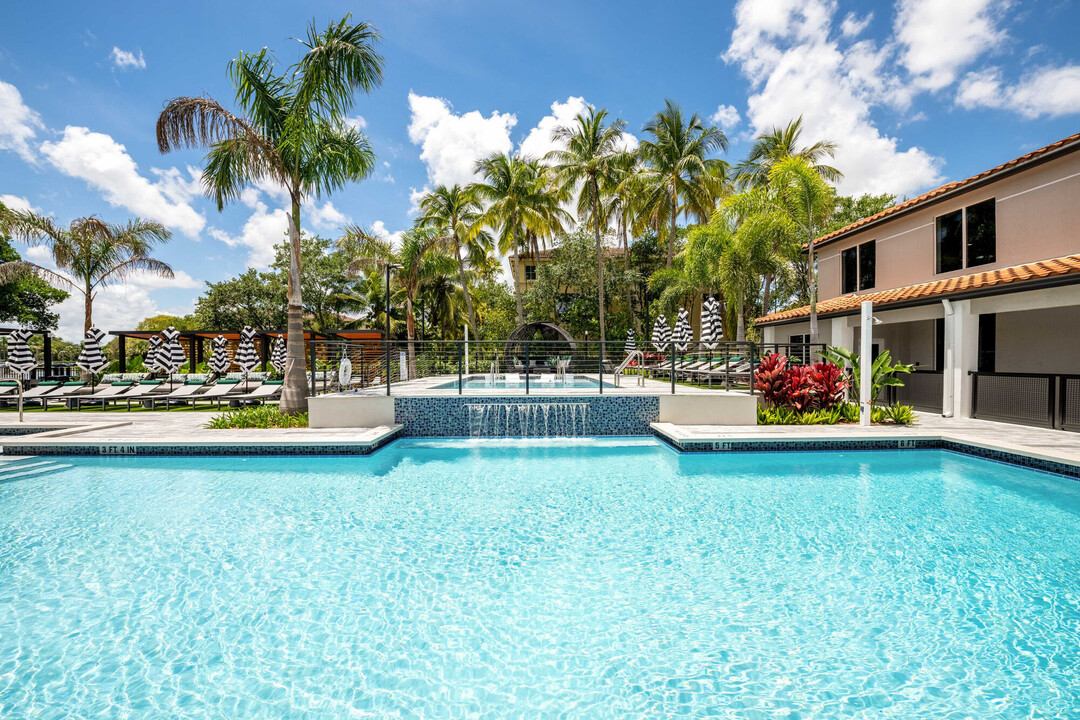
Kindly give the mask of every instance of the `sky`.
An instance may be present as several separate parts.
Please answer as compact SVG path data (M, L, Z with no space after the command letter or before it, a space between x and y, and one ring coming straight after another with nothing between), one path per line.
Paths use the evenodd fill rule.
M95 303L95 324L106 330L129 329L149 314L189 312L205 284L268 265L285 231L285 197L273 186L251 188L221 213L202 195L201 151L159 154L153 128L164 103L176 96L209 95L231 108L234 95L225 70L239 52L271 48L283 66L295 62L307 24L325 25L349 12L381 31L386 80L377 91L359 96L348 121L365 131L377 156L377 169L367 180L305 205L303 229L333 239L347 222L390 236L410 227L419 195L434 185L470 182L474 160L496 151L540 155L552 148L551 131L591 104L627 121L627 147L636 144L642 126L669 98L721 126L731 142L725 158L734 163L744 155L755 134L803 115L807 139L829 138L840 144L834 164L845 173L841 194L890 192L902 198L976 173L1080 130L1080 51L1073 34L1080 21L1080 4L1064 0L903 0L894 3L821 0L743 0L736 2L401 0L362 3L262 1L258 4L196 1L181 3L6 2L0 40L0 202L48 214L61 224L91 214L116 223L135 216L161 221L174 235L156 254L176 270L172 280L143 276L101 291ZM60 336L78 341L82 322L81 298L73 297L60 306ZM43 249L22 247L25 258L46 263Z

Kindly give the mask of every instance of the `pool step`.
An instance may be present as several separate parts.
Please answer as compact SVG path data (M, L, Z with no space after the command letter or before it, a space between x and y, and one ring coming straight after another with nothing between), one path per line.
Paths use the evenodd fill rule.
M71 465L48 460L41 460L31 457L17 459L0 463L0 482L22 477L40 475L70 468Z

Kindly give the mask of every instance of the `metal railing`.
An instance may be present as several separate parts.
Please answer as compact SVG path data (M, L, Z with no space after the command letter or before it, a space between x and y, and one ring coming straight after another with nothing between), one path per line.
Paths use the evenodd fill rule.
M904 385L889 388L890 392L888 399L893 404L897 403L911 406L918 410L936 413L940 414L943 410L944 375L942 371L916 371L909 374L899 376Z
M972 382L972 416L976 418L1074 431L1080 431L1080 375L1025 373L999 373L971 372Z

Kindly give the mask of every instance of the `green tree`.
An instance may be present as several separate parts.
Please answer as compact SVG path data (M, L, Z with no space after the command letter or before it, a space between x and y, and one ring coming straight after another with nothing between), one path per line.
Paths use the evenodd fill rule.
M344 303L341 296L347 291L349 280L346 274L348 260L344 253L336 250L331 240L301 234L301 284L303 288L303 307L305 315L311 317L310 328L317 331L337 329ZM275 259L271 267L277 273L286 287L290 263L290 248L287 242L275 247Z
M664 109L657 113L644 127L647 138L642 140L637 152L644 164L642 181L645 191L643 213L655 217L657 226L662 218L669 222L666 263L669 268L673 261L677 219L680 214L693 215L700 220L707 220L714 208L715 199L722 194L727 172L727 164L709 155L727 148L727 136L718 128L706 125L696 112L686 119L680 107L673 100L666 100Z
M375 165L375 155L362 132L344 122L358 91L369 92L382 83L384 60L373 48L381 36L369 23L351 23L348 16L319 32L312 22L303 41L302 57L282 72L277 71L272 53L266 47L255 53L242 53L228 66L241 116L234 115L210 97L179 97L168 103L157 121L158 148L164 153L184 147L209 147L202 178L208 194L221 209L252 183L265 180L284 187L290 196L287 357L280 410L287 415L307 410L304 348L300 224L301 205L309 198L318 198L368 176Z
M147 272L166 278L173 278L173 271L167 263L148 256L155 246L168 241L172 234L160 223L136 218L124 224L108 223L94 217L75 219L66 228L55 224L51 218L29 211L14 211L6 210L0 218L5 230L17 239L46 248L57 271L25 260L10 261L0 265L0 282L36 276L66 290L71 290L82 295L84 307L84 334L93 324L93 302L100 288L126 280L134 272Z
M736 176L743 185L760 185L767 182L770 172L775 164L787 158L797 158L805 161L825 180L834 184L843 178L843 174L837 169L822 162L825 158L832 158L838 145L831 140L823 139L806 146L800 144L803 128L803 120L801 116L782 127L774 127L757 137L754 142L746 159L736 167Z
M568 197L578 192L577 217L592 227L594 233L597 276L599 340L602 344L606 339L604 266L605 256L602 235L605 221L603 188L611 188L617 184L620 167L625 166L624 152L621 148L622 135L627 123L619 118L607 123L608 111L590 107L587 113L577 115L572 125L555 128L552 140L564 144L565 149L557 149L548 153L546 158L559 178L562 192Z
M194 314L201 329L238 331L246 325L266 331L279 330L287 324L286 302L286 288L280 274L249 269L240 275L220 282L206 282L206 288L196 301Z
M467 310L469 324L475 333L478 329L477 318L467 276L469 266L480 266L486 263L492 247L492 237L483 229L481 206L475 186L464 188L459 185L448 186L440 185L425 196L420 203L421 214L417 221L421 226L430 228L440 235L452 249L458 270L458 281Z
M838 230L862 219L878 213L896 204L896 195L887 193L877 195L865 194L857 197L849 196L837 196L830 221L824 230L825 234Z
M66 292L53 287L38 277L30 276L0 284L0 322L11 322L36 330L56 330L60 316L49 308L63 301L70 295ZM18 252L13 248L6 237L0 235L0 267L7 263L18 262L22 259Z

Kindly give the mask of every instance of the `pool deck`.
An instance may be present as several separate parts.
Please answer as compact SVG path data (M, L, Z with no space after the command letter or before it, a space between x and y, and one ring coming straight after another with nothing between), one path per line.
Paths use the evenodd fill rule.
M19 453L47 452L50 447L80 445L95 449L107 444L181 447L196 453L199 448L234 444L245 447L282 446L284 452L299 446L339 447L352 452L370 451L393 439L401 426L391 425L369 428L304 428L257 430L212 430L201 426L211 418L209 413L174 412L136 413L65 412L49 412L47 420L40 415L30 416L24 424L50 428L49 432L30 435L0 435L0 447L18 448ZM1076 433L971 419L946 418L920 413L918 423L910 427L884 426L748 426L652 424L653 430L672 444L696 443L931 439L948 441L1080 467L1080 436ZM0 428L19 424L13 416L0 416Z

